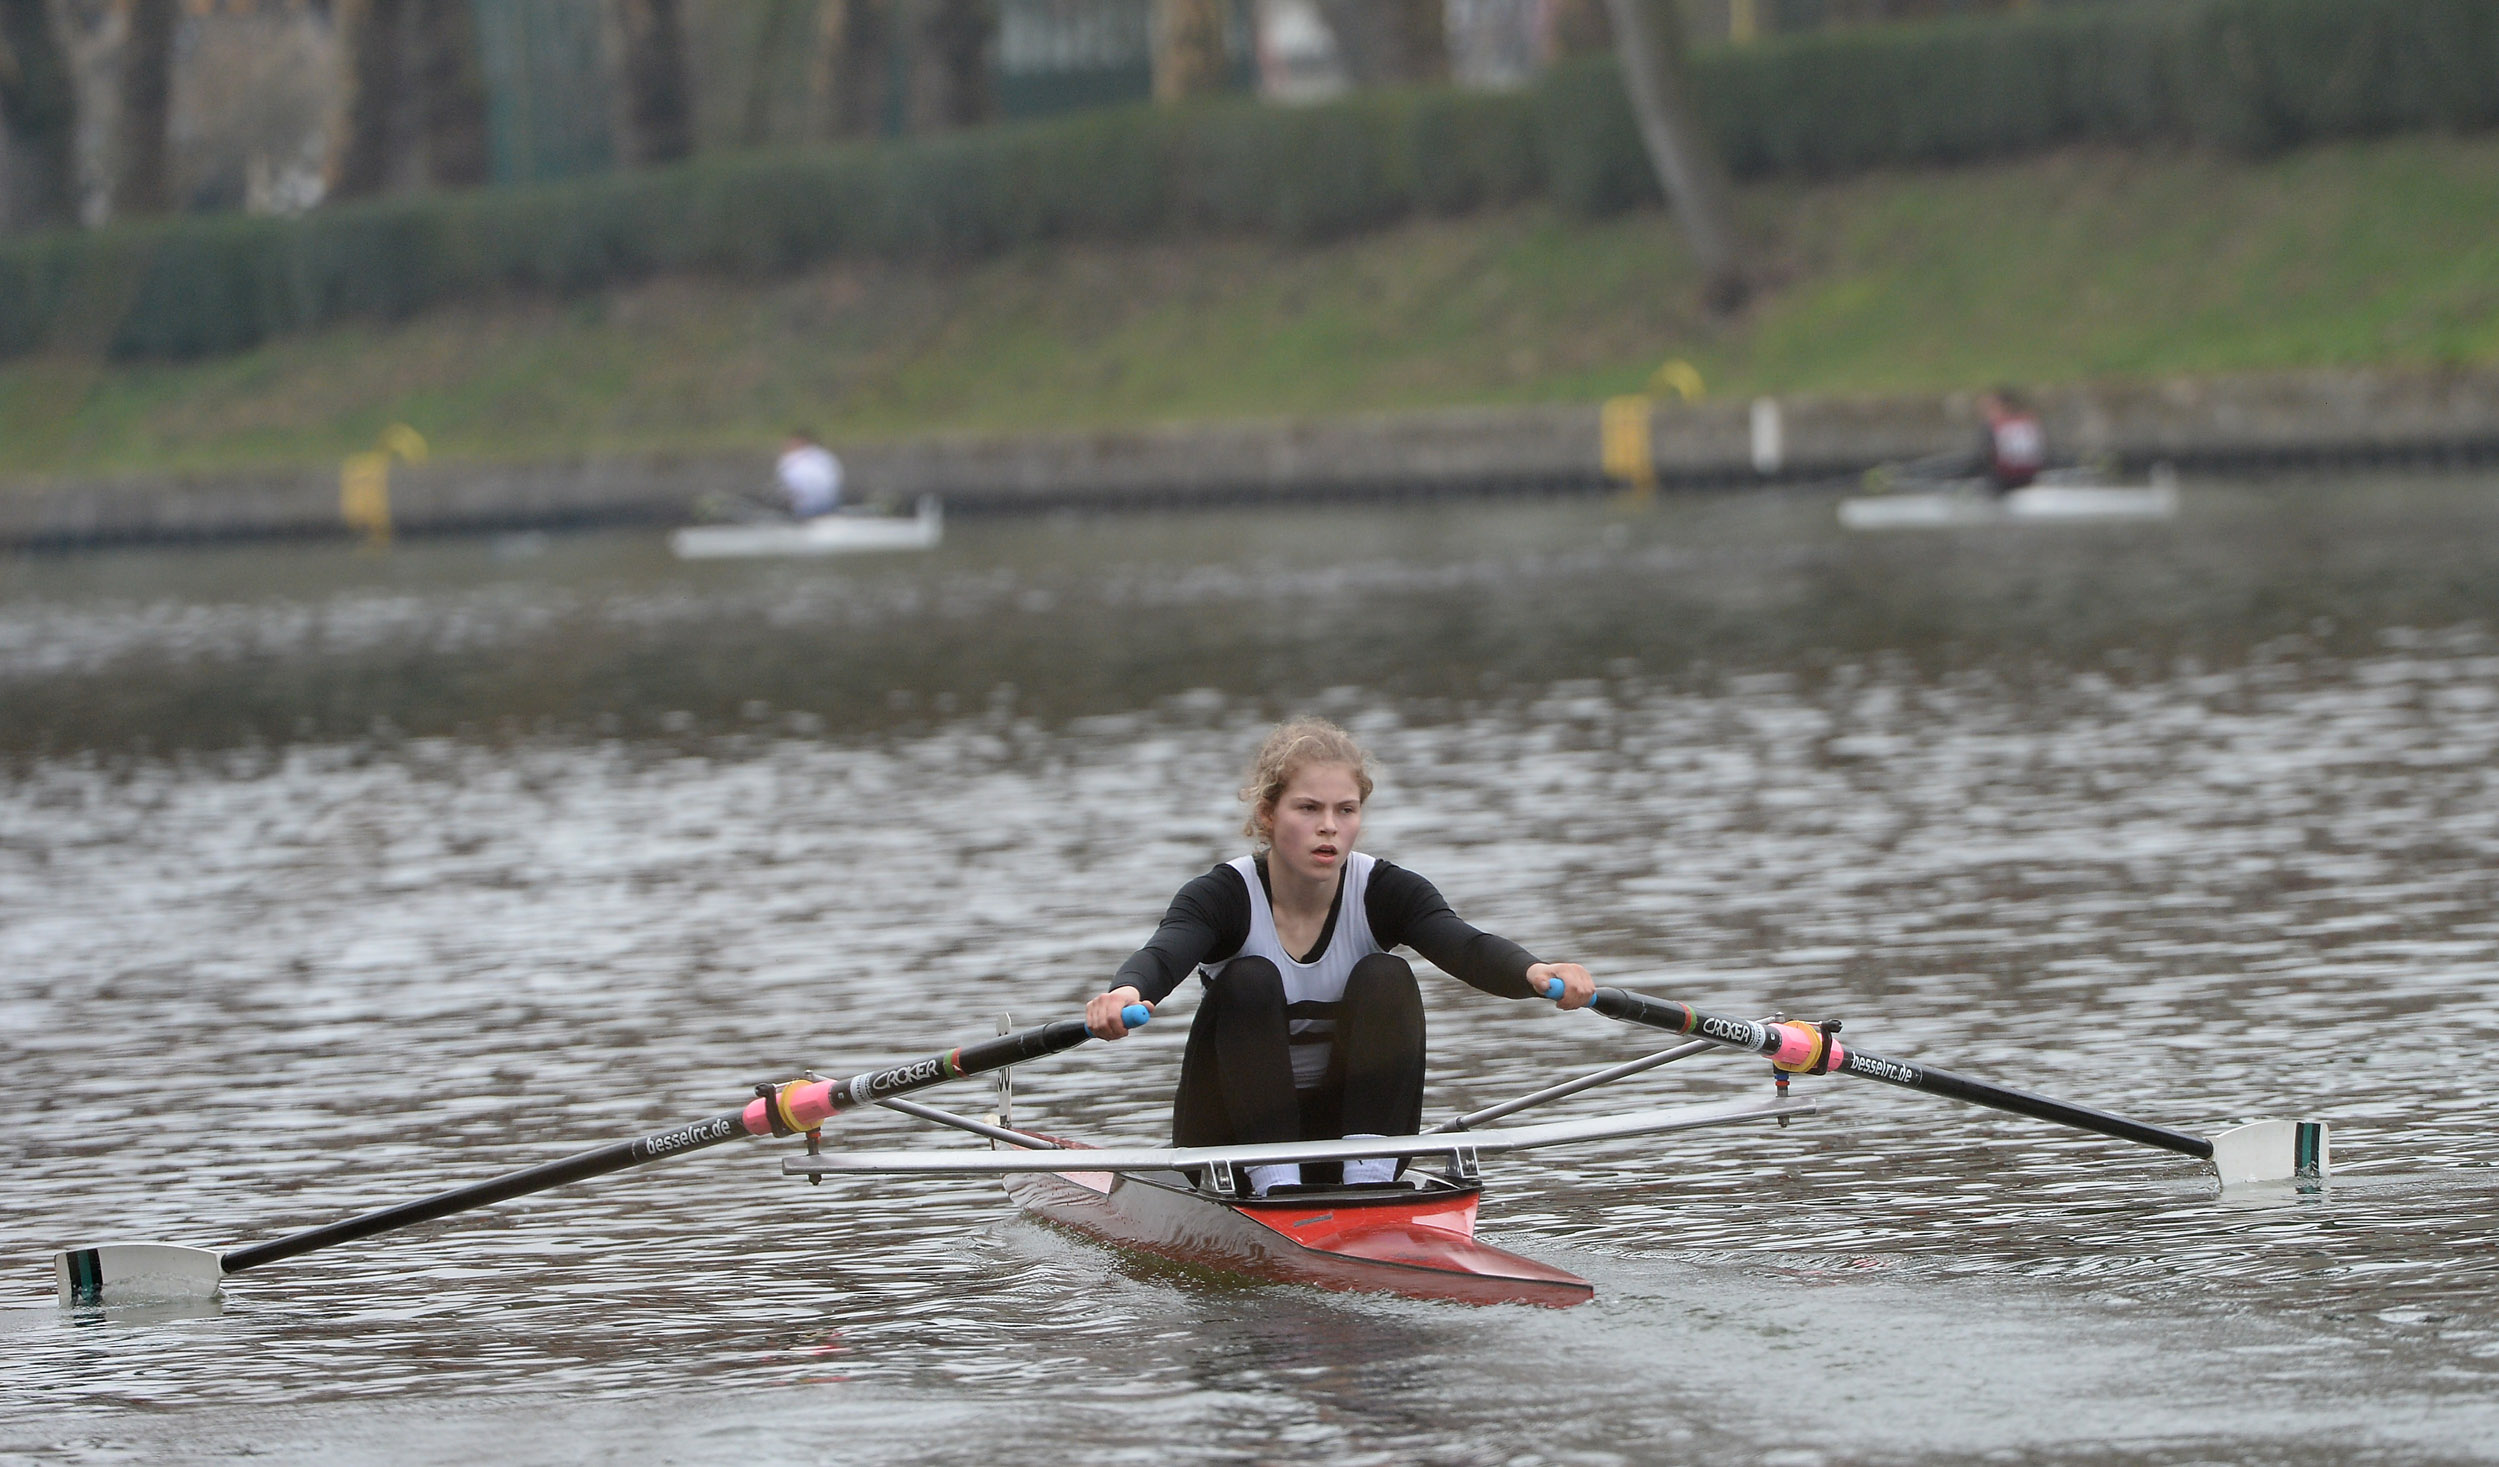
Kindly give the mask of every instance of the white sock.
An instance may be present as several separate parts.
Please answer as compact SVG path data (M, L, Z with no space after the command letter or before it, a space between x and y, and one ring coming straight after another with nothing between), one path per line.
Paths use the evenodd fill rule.
M1347 1185L1390 1182L1395 1179L1397 1163L1396 1157L1377 1157L1349 1160L1343 1163L1342 1180ZM1345 1140L1361 1140L1380 1139L1379 1133L1358 1133L1346 1136Z
M1301 1180L1301 1169L1297 1163L1253 1165L1246 1168L1253 1196L1266 1196L1272 1187L1279 1185L1298 1185Z

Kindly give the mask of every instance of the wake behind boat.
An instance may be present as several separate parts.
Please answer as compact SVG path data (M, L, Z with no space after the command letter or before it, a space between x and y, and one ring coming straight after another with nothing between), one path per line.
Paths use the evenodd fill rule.
M1841 525L1858 530L1952 528L2018 523L2154 520L2175 517L2178 499L2174 473L2161 464L2142 485L2115 485L2086 470L2050 471L2031 484L1999 495L1985 479L1956 480L1913 491L1872 494L1843 500L1838 508Z
M779 520L693 526L677 529L670 536L671 551L680 559L808 556L887 551L933 550L943 538L942 509L936 497L923 496L911 517L845 513L826 514L803 520Z

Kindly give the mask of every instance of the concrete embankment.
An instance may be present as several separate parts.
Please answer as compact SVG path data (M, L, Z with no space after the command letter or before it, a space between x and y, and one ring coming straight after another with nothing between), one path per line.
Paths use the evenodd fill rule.
M933 493L956 513L1603 491L1625 448L1607 456L1599 404L1447 410L1350 418L1184 425L1089 433L949 438L840 446L857 494L906 500ZM2056 457L2216 473L2362 465L2452 467L2499 461L2499 369L2430 373L2321 372L2066 388L2036 394ZM1967 446L1977 417L1970 394L1655 402L1645 415L1649 453L1660 486L1693 489L1848 479L1875 465ZM687 520L705 494L758 492L770 482L770 452L635 456L526 464L438 463L395 467L388 489L391 522L401 534L451 534ZM39 547L346 535L336 468L90 482L24 483L0 489L0 546ZM1640 414L1613 409L1636 461Z

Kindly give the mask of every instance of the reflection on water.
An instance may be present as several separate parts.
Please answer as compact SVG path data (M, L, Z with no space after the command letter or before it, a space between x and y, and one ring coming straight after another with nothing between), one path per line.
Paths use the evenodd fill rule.
M2499 1354L2491 1089L2499 654L2485 484L2205 493L2174 532L1843 541L1821 501L1702 501L1636 520L1584 505L970 526L932 563L676 568L630 538L561 542L521 564L447 545L375 561L305 549L15 563L0 611L0 1093L10 1178L0 1211L0 1449L84 1458L259 1452L377 1462L489 1455L950 1461L992 1449L999 1402L1036 1456L1452 1462L1899 1459L2014 1453L2281 1461L2490 1456ZM1822 1081L1819 1119L1503 1163L1486 1233L1595 1278L1599 1302L1565 1314L1325 1297L1140 1264L1020 1221L978 1181L794 1183L757 1142L247 1274L203 1318L64 1318L47 1304L49 1248L103 1236L228 1245L724 1109L761 1077L850 1070L1075 1010L1187 875L1233 852L1232 773L1263 718L1306 704L1354 723L1387 766L1365 844L1427 872L1476 919L1623 983L1736 1011L1843 1016L1858 1043L2198 1131L2264 1112L2331 1118L2341 1179L2329 1192L2224 1199L2180 1160L1925 1098ZM1641 1050L1649 1035L1433 985L1434 1110L1485 1103ZM1026 1071L1018 1108L1087 1136L1157 1136L1184 1023ZM1749 1093L1758 1064L1705 1057L1572 1106ZM847 1122L861 1142L915 1136L899 1116Z

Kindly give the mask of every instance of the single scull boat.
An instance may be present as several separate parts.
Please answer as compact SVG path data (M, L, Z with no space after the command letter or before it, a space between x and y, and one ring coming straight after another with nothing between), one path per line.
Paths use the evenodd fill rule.
M1998 495L1984 480L1954 481L1922 492L1890 492L1846 499L1839 505L1839 519L1846 528L1865 530L1971 527L2002 524L2167 519L2175 516L2179 502L2174 477L2164 464L2145 485L2111 485L2083 475L2045 475L2031 485Z
M2327 1162L2324 1124L2263 1120L2205 1137L1919 1065L1855 1051L1838 1040L1841 1024L1740 1020L1615 988L1599 988L1590 1008L1616 1020L1694 1037L1690 1042L1455 1119L1426 1135L1206 1148L1091 1148L905 1102L895 1108L1024 1150L986 1153L962 1149L816 1154L783 1162L791 1174L1000 1174L1011 1197L1029 1214L1118 1247L1250 1278L1477 1303L1518 1302L1565 1306L1593 1297L1587 1280L1474 1239L1482 1154L1603 1141L1760 1119L1788 1120L1814 1112L1813 1102L1788 1097L1791 1076L1840 1073L1987 1106L2209 1161L2225 1186L2323 1177ZM1773 1099L1493 1130L1476 1129L1493 1120L1715 1048L1768 1056L1777 1079ZM1437 1172L1411 1164L1393 1185L1280 1189L1265 1197L1249 1196L1243 1181L1250 1166L1338 1162L1381 1155L1442 1164ZM1010 1104L1002 1072L1000 1114Z
M1026 1213L1107 1243L1186 1265L1260 1280L1474 1303L1517 1302L1566 1307L1594 1297L1592 1283L1562 1269L1481 1242L1473 1236L1482 1184L1420 1172L1403 1186L1296 1190L1291 1196L1221 1199L1208 1196L1183 1171L1061 1172L1009 1176L1005 1191Z
M685 527L671 532L670 549L679 558L742 558L828 555L849 553L928 550L940 544L943 532L942 510L935 497L922 497L912 517L840 513L828 514L801 521L766 521Z
M797 1175L997 1173L1025 1212L1096 1239L1174 1262L1254 1279L1475 1303L1522 1302L1566 1307L1592 1297L1593 1285L1571 1273L1475 1240L1481 1156L1559 1145L1581 1144L1766 1119L1787 1120L1817 1112L1811 1099L1766 1099L1491 1130L1450 1129L1426 1135L1217 1147L1095 1148L907 1104L897 1109L990 1136L1022 1150L987 1153L958 1148L876 1153L827 1153L786 1160L784 1170ZM1393 1183L1299 1186L1253 1197L1244 1181L1250 1165L1335 1163L1385 1155L1438 1164L1411 1167Z
M1579 1303L1593 1292L1585 1279L1475 1240L1481 1156L1555 1145L1594 1143L1762 1119L1785 1123L1817 1107L1787 1094L1791 1076L1844 1074L1983 1105L2209 1161L2225 1186L2325 1177L2328 1159L2322 1122L2260 1121L2204 1137L1841 1045L1838 1024L1739 1020L1616 988L1599 988L1590 1007L1610 1018L1689 1036L1688 1042L1456 1118L1423 1135L1222 1147L1081 1147L1012 1127L1003 1075L1010 1066L1075 1047L1090 1037L1081 1021L1059 1021L836 1082L814 1078L757 1087L755 1098L730 1113L226 1252L155 1242L76 1245L55 1254L56 1284L64 1306L115 1306L212 1295L228 1274L749 1136L806 1136L808 1154L783 1163L794 1175L996 1173L1031 1214L1122 1247L1254 1278L1475 1302ZM1770 1098L1485 1130L1490 1121L1715 1048L1768 1057L1777 1083ZM824 1121L871 1103L971 1132L1014 1149L825 1153L817 1146ZM1248 1194L1247 1167L1287 1162L1328 1163L1384 1155L1409 1161L1397 1183ZM904 1097L928 1086L983 1073L1002 1076L999 1120L959 1117ZM1123 1015L1131 1028L1150 1018L1141 1005Z

